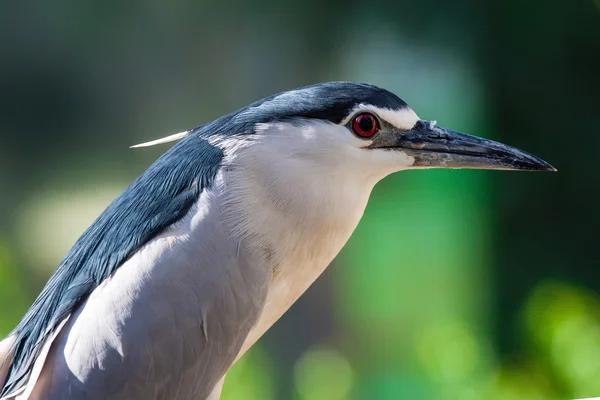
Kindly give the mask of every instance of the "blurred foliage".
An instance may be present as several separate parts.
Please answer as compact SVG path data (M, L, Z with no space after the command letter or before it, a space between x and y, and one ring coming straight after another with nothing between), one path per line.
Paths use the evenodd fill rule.
M0 238L0 338L11 331L27 309L29 301L22 282L22 278L17 272L16 267L12 258L10 249L7 243Z
M299 396L302 400L338 400L345 399L351 390L353 382L353 374L352 369L348 361L344 356L332 349L323 346L320 348L312 348L307 350L297 362L295 366L295 381Z
M220 400L235 400L239 399L256 400L270 400L274 399L274 382L276 374L268 355L260 345L255 345L237 362L227 375L226 383Z
M600 358L597 353L600 348L600 299L596 294L583 289L555 282L547 282L535 290L525 310L525 319L527 332L537 354L542 355L539 359L550 373L550 377L557 388L564 394L579 398L597 396L600 392Z
M222 399L441 399L555 400L600 396L600 271L596 255L600 193L596 162L600 141L600 2L590 0L506 1L381 0L277 1L174 1L92 2L27 0L0 4L0 333L7 333L14 327L71 244L107 203L166 148L131 151L128 146L198 125L263 96L289 88L326 80L364 80L395 91L425 119L437 119L443 126L503 141L539 155L560 169L556 174L495 173L475 171L406 171L378 184L361 224L338 259L311 289L228 374Z

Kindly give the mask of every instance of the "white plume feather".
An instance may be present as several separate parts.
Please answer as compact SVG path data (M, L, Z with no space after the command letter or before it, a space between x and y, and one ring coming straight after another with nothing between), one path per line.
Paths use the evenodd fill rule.
M190 132L189 129L188 131L180 132L163 138L143 143L131 146L129 147L132 148L137 148L148 147L175 141L185 138Z

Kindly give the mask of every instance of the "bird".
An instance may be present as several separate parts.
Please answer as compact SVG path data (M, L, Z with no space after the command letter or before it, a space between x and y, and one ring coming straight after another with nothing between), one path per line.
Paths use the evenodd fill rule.
M345 244L361 219L373 187L383 178L398 171L433 168L548 171L557 170L538 157L505 144L443 128L434 121L422 120L403 100L388 90L366 83L340 81L320 83L275 94L198 127L133 147L148 147L176 141L102 212L70 249L17 327L0 344L0 399L129 399L218 400L227 371L290 307L323 272Z

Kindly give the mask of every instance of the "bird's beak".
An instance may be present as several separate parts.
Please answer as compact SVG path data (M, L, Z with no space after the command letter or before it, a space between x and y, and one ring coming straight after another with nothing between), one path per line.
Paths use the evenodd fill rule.
M497 142L453 131L437 126L432 122L420 120L412 129L384 133L375 138L369 147L401 150L414 158L413 167L432 168L458 168L504 170L557 171L553 166L539 158L516 148Z

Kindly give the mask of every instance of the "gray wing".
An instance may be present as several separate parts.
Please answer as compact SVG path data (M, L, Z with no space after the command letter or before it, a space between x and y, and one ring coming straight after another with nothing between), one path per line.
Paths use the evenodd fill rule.
M200 193L211 186L219 168L223 154L221 149L211 145L202 136L200 132L196 132L174 146L164 154L127 188L92 224L77 241L62 261L22 320L11 334L10 358L2 361L2 375L7 375L1 384L0 397L6 396L11 397L27 388L28 383L35 380L32 376L35 365L43 361L48 349L46 345L52 341L66 320L89 296L97 288L142 247L184 217L198 200Z
M52 346L32 397L43 399L171 399L175 400L206 399L233 362L262 308L268 285L268 270L261 254L248 249L236 239L232 239L222 224L219 188L205 191L183 219L142 247L107 280L92 292L88 299L73 313Z

